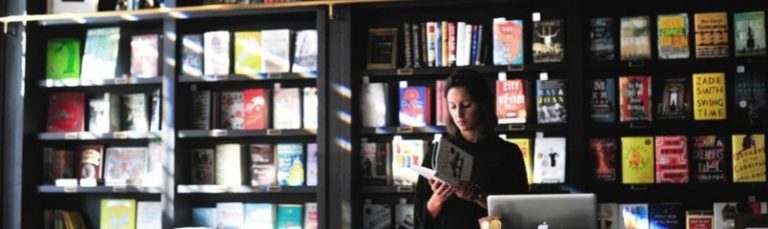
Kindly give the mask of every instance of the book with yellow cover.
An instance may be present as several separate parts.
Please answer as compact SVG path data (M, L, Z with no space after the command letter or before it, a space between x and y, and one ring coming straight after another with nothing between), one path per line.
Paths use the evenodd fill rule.
M258 74L261 70L261 60L262 56L261 51L261 31L247 31L245 32L235 32L235 44L234 65L236 74Z
M622 183L627 184L648 184L654 182L654 138L649 136L647 137L621 137L622 147Z
M526 138L509 138L505 140L516 145L520 148L524 161L527 176L528 184L531 185L533 180L532 176L533 172L532 171L531 159L530 150L530 139Z
M725 74L720 72L721 73L699 73L693 74L693 93L694 115L694 120L722 120L726 119L726 109Z
M136 199L101 199L100 216L100 229L132 229L136 228Z
M714 12L712 13L698 13L694 14L695 28L695 50L696 58L705 58L728 57L729 51L728 14L725 12Z
M765 151L765 134L751 134L743 135L737 134L732 136L733 168L733 182L766 182Z
M660 59L682 59L689 58L688 34L689 30L688 23L688 13L680 13L678 14L673 14L659 15L657 19L658 39L658 54Z

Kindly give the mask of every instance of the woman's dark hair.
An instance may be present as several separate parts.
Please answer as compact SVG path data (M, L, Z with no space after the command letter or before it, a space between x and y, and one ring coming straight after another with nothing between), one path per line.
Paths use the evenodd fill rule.
M476 126L483 135L488 136L494 134L498 121L494 111L495 107L495 98L483 75L476 71L467 69L461 69L451 74L446 80L445 90L442 92L445 97L447 97L448 92L451 88L462 87L468 91L469 95L475 102L478 107L477 120L477 126ZM458 130L448 110L445 115L448 115L446 124L447 132L451 135L456 135Z

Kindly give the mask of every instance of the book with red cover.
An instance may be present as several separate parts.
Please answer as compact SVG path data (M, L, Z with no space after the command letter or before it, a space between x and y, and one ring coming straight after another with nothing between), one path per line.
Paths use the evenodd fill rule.
M84 112L85 108L84 106L85 94L82 92L54 92L49 95L49 103L47 132L79 132L84 131Z
M243 91L244 113L245 113L244 120L244 130L263 130L268 128L268 119L269 115L267 95L268 94L266 90L262 88L255 88L251 89L247 89Z
M655 144L656 155L655 159L656 163L656 183L687 183L689 180L688 165L688 158L687 137L682 135L678 136L655 136Z
M652 121L651 104L651 76L620 76L620 118L621 122Z
M591 138L589 144L590 152L594 157L594 179L597 181L616 181L616 162L618 146L616 138Z
M525 84L524 80L520 79L513 79L511 80L496 81L496 114L500 124L519 123L525 123L527 119L527 106Z
M445 93L446 80L436 80L436 89L435 93L436 103L436 125L441 126L445 126L448 121L448 111L446 98Z
M411 86L413 87L400 88L400 107L399 111L400 126L414 127L421 126L428 126L431 122L431 97L430 88L422 86Z

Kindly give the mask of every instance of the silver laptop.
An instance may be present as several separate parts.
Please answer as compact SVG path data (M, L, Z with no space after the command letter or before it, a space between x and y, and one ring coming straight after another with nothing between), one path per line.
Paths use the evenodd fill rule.
M596 198L594 194L539 194L535 195L492 195L488 197L488 210L489 216L501 216L504 229L558 229L567 228L572 229L577 228L592 229L597 228L596 207Z

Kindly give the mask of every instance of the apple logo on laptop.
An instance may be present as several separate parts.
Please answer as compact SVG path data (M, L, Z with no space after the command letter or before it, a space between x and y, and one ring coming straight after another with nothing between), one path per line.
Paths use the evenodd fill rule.
M537 229L547 229L549 228L549 224L548 226L546 221L545 220L542 224L538 225Z

